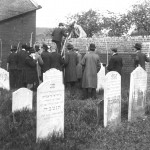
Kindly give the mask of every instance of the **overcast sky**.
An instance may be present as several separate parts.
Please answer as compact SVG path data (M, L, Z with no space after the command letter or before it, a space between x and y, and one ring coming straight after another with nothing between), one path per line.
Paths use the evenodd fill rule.
M132 7L130 6L138 2L136 1L138 0L33 0L35 1L40 5L43 7L37 11L37 19L36 26L39 27L54 27L58 26L58 23L61 22L65 22L66 16L75 14L82 11L88 11L89 9L98 10L104 12L107 10L117 13L124 13Z

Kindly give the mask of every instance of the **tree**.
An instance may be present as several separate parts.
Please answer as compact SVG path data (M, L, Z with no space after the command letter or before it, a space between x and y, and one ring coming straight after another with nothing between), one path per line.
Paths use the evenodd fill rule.
M86 33L87 35L87 37L91 37L96 33L102 29L101 24L101 20L100 16L102 16L97 12L91 9L89 11L85 12L78 13L74 15L67 18L68 21L66 22L71 22L72 20L76 20L77 24L81 25L83 29Z
M144 0L142 3L136 4L132 6L132 10L130 11L128 11L128 17L130 22L136 25L138 31L141 31L142 30L145 35L144 31L145 32L149 35L150 35L150 1L148 0Z
M104 15L102 19L103 19L103 28L109 30L108 35L109 36L119 36L117 37L121 36L129 30L130 26L130 22L128 22L128 18L127 15L123 14L116 15L116 14L112 12L108 12L109 16L105 17Z

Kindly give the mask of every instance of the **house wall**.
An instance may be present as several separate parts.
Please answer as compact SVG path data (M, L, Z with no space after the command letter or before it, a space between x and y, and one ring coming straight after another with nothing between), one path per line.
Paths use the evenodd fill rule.
M14 17L0 22L0 38L2 41L2 56L0 52L0 58L2 57L2 61L1 67L6 69L6 61L10 51L11 45L19 45L20 48L22 43L26 43L29 44L30 40L31 34L33 31L32 39L33 43L35 42L36 28L36 11L32 11L25 14ZM1 44L0 46L1 47ZM1 49L0 50L1 52Z

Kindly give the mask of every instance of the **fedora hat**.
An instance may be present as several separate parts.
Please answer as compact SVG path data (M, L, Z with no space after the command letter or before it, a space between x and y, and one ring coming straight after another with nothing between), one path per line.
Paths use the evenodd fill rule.
M64 26L64 24L63 23L59 23L59 26Z
M31 53L35 53L35 51L33 47L30 47L29 50L30 55Z
M112 48L111 50L116 53L117 52L117 48Z
M89 47L90 50L95 50L96 48L95 44L93 43L91 43Z
M40 50L39 45L35 45L35 51L39 52L38 51Z
M134 47L135 48L139 50L143 47L142 46L140 43L136 43Z
M45 44L44 45L43 43L42 48L46 50L48 49L48 46Z
M68 49L70 50L74 48L72 44L69 43L67 46L67 50Z
M11 51L16 51L17 50L17 46L15 44L11 49Z

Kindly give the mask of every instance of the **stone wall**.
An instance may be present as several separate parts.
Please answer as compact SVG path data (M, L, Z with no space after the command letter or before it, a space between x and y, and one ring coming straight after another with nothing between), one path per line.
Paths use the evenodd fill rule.
M108 62L111 55L111 48L114 47L118 48L118 52L121 56L123 60L123 65L122 74L124 81L123 81L129 89L130 75L130 73L135 69L134 64L135 52L133 48L134 44L138 42L142 44L142 52L145 53L150 53L150 36L146 36L148 37L114 37L92 38L75 39L71 39L69 42L73 44L75 48L77 48L79 49L81 53L86 53L87 50L90 43L95 43L96 47L96 52L99 54L101 62L106 64L107 62L107 49L108 51ZM148 74L148 91L150 91L150 63L146 63L146 70Z

